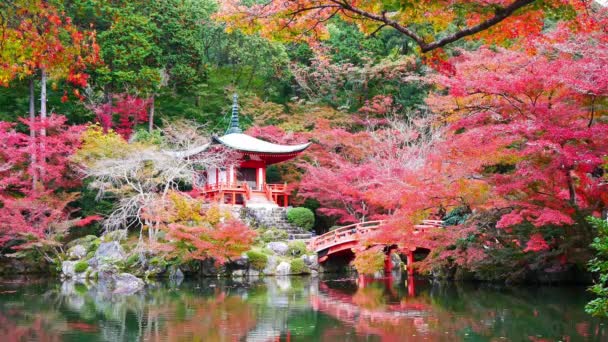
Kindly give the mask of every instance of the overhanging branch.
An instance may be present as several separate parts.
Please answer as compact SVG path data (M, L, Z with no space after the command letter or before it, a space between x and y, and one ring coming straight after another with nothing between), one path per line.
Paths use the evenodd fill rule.
M329 0L333 3L340 6L344 12L348 12L355 13L362 17L375 21L383 23L381 27L390 26L414 40L419 46L422 52L427 52L444 46L465 37L470 36L485 30L501 22L518 10L534 2L536 0L517 0L506 7L496 10L494 16L476 25L462 29L441 39L431 42L427 42L413 30L403 25L398 22L387 17L385 13L377 14L365 11L352 5L347 0Z

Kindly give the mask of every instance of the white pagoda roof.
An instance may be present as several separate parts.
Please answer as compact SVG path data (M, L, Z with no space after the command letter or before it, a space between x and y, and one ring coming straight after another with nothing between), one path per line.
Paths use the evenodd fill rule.
M229 133L220 137L214 137L214 140L219 143L233 149L245 152L272 154L284 154L297 153L302 151L309 147L311 143L300 144L296 145L284 145L272 143L241 133Z

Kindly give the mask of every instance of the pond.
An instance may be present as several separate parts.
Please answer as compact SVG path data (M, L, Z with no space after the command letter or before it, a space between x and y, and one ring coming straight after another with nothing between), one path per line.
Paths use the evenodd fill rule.
M0 340L7 341L296 341L578 341L608 341L607 322L592 318L584 313L583 306L590 298L584 287L511 287L482 284L439 283L424 279L394 277L377 280L330 277L321 278L299 277L281 277L242 281L223 279L188 280L179 284L167 281L149 284L144 291L129 296L109 294L98 285L59 281L51 279L17 279L0 281Z

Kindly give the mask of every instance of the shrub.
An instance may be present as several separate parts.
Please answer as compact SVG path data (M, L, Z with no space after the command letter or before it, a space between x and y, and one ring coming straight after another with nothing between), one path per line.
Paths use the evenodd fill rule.
M381 248L374 247L367 250L357 253L352 263L355 268L359 274L371 275L379 271L383 270L384 266L385 255Z
M288 211L287 216L289 222L297 226L306 230L310 230L313 228L315 221L314 213L310 209L302 207L296 207L298 208L293 208Z
M74 266L74 271L77 273L81 273L87 270L88 266L89 266L87 261L79 261L81 262L77 262Z
M306 254L307 250L307 248L306 244L302 241L293 241L288 244L288 252L293 256L298 256Z
M296 258L298 259L293 259L290 264L291 268L291 272L292 274L296 274L309 273L308 269L305 264L303 260L300 258Z
M264 254L260 252L251 250L253 251L248 251L246 254L248 258L250 264L254 269L259 270L263 270L266 266L268 261L268 257Z

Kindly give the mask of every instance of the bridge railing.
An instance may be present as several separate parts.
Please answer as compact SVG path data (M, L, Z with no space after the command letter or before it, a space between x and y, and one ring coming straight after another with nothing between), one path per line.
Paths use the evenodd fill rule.
M311 240L308 247L316 252L321 251L332 246L347 242L356 240L378 229L387 222L384 220L377 220L375 221L371 221L356 223L339 228L317 237ZM430 228L443 227L443 221L439 220L423 220L421 224L414 226L414 234Z
M377 220L375 221L370 221L357 223L338 228L320 236L311 241L309 248L316 251L322 250L332 245L355 239L357 234L366 234L377 229L387 221L382 220Z

